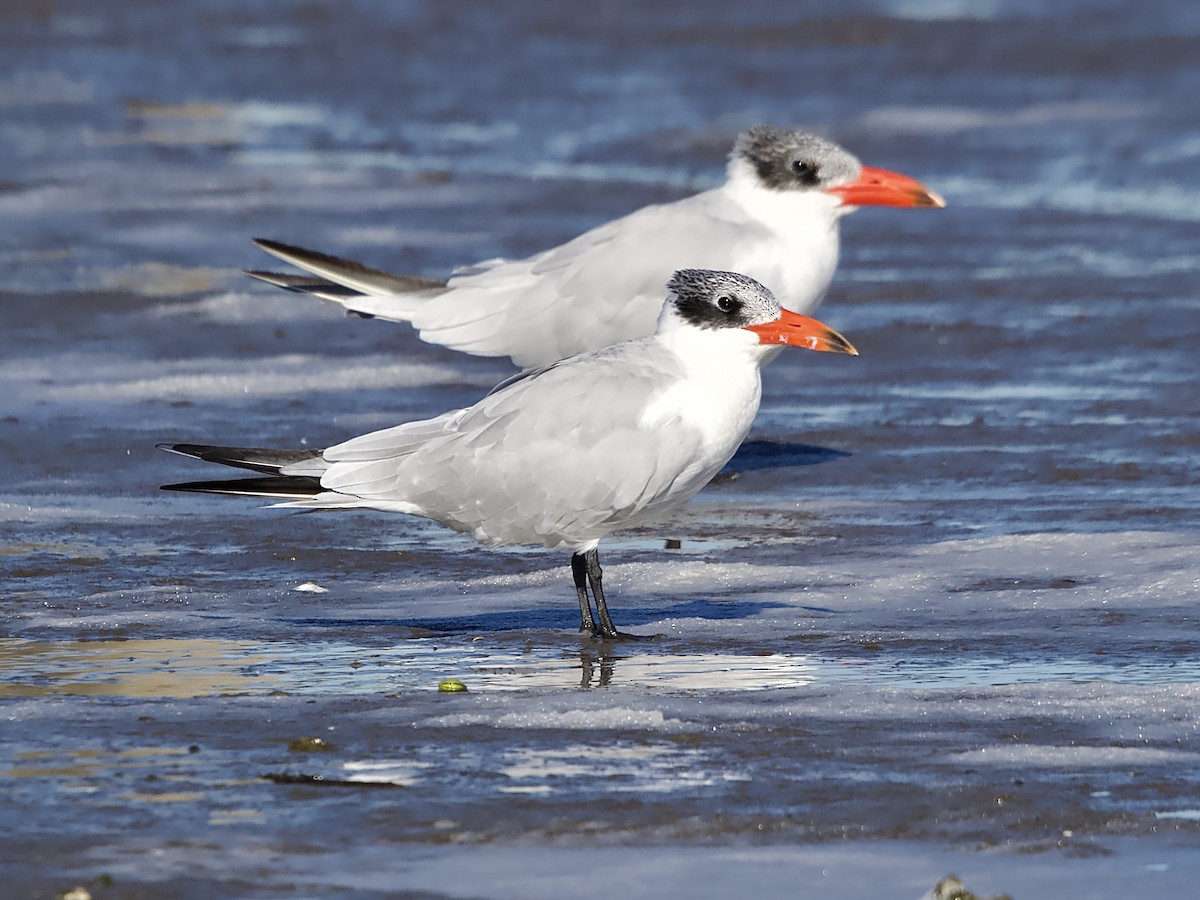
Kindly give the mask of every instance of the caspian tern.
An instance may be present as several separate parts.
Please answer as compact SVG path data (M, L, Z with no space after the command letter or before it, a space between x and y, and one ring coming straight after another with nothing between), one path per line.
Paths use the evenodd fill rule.
M730 157L724 185L668 204L649 206L595 228L562 245L520 260L493 259L456 271L448 282L390 274L355 262L267 240L255 241L262 249L312 275L248 271L253 278L339 303L351 312L414 325L423 340L478 356L510 357L518 367L533 367L653 332L662 303L661 286L674 270L700 266L744 273L770 287L787 310L810 315L820 303L837 266L840 218L860 206L943 207L942 198L908 176L864 166L841 146L811 134L759 125L739 135Z
M261 473L263 477L166 485L163 489L267 497L281 501L276 506L312 509L372 509L427 517L490 546L527 544L569 550L583 633L619 638L605 604L597 546L610 532L654 520L691 498L727 463L747 434L760 402L760 369L777 345L855 355L856 351L844 337L816 320L783 310L770 291L746 275L706 270L682 270L672 276L655 334L583 354L511 378L472 406L360 436L323 450L269 450L161 443L160 449ZM594 615L588 601L589 585L595 605Z

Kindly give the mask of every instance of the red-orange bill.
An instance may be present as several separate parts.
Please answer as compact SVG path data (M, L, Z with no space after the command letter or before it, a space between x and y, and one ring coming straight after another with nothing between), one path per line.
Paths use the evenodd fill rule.
M760 325L746 326L745 330L751 331L758 335L760 343L784 345L804 348L817 351L858 355L858 351L844 336L818 320L782 309L780 318Z
M827 193L840 197L844 205L855 206L927 207L942 208L946 204L942 197L908 176L887 170L864 166L858 179L848 184L828 189Z

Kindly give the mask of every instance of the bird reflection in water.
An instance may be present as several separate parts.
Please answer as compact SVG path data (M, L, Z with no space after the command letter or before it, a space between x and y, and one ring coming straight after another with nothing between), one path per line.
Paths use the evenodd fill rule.
M580 649L581 676L580 687L584 689L601 688L609 687L613 676L616 660L621 657L603 648L595 646L587 646Z

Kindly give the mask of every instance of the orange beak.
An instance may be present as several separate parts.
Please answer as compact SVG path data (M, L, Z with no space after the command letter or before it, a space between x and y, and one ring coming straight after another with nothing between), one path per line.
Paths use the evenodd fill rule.
M818 351L858 355L858 352L846 338L816 319L794 313L784 309L777 320L759 325L746 326L745 329L758 335L760 344L774 344L792 346Z
M882 169L864 166L858 179L848 184L828 189L826 193L842 198L843 205L853 206L927 207L942 208L946 204L942 197L908 176Z

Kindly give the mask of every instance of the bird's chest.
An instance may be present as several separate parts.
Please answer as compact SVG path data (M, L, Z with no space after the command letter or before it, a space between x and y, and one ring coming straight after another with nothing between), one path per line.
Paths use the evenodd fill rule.
M797 230L785 228L775 231L770 240L762 242L757 254L759 258L748 268L758 273L754 276L774 291L783 306L801 314L811 313L821 301L835 273L838 257L838 239L836 230L823 228Z
M658 432L673 441L671 435L690 436L703 460L724 461L734 452L748 433L759 406L761 387L757 371L728 370L720 366L697 367L685 378L672 385L647 407L641 422L641 428Z

